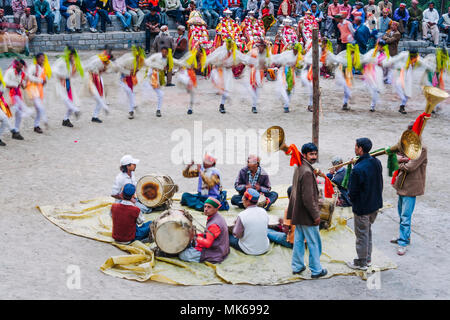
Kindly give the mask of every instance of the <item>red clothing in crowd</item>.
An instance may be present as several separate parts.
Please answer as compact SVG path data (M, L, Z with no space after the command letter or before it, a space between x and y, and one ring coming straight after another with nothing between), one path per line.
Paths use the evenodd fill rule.
M136 222L138 218L140 213L140 209L138 207L119 203L114 203L111 208L111 213L113 225L112 230L112 236L116 241L123 242L127 242L131 241L135 239L136 227Z

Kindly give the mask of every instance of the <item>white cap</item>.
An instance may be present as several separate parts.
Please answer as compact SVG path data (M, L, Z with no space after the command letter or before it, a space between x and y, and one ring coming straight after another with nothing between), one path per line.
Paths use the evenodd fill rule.
M134 159L131 155L125 155L121 158L120 163L121 166L126 165L133 164L137 165L139 162L139 160L138 159Z

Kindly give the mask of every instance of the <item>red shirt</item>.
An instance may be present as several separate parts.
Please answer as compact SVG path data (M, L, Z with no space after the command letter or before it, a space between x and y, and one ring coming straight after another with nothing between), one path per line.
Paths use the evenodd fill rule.
M131 241L135 239L136 227L136 221L139 216L140 210L139 208L135 206L118 203L114 203L111 208L111 213L113 225L112 230L112 237L117 241L123 242L127 242Z

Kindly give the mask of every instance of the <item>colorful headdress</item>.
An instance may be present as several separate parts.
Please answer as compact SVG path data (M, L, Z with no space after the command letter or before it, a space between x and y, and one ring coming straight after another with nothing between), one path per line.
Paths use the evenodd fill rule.
M64 49L64 53L62 57L63 57L66 63L67 70L68 70L70 74L70 64L71 66L70 60L70 56L73 55L75 67L78 73L83 77L84 75L84 70L83 70L79 56L76 50L72 48L67 47Z
M49 78L50 80L52 73L51 68L49 64L47 55L45 54L41 54L44 56L44 60L43 67L45 73L48 79ZM33 63L36 64L37 64L36 57L33 58Z
M132 47L132 51L134 58L135 58L133 62L134 66L134 73L136 73L137 69L140 69L144 63L145 56L145 52L143 48L141 47L136 47L134 44Z

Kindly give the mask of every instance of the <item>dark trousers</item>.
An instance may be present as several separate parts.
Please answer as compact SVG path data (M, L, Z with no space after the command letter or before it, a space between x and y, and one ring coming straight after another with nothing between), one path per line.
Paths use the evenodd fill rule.
M61 15L66 19L65 24L64 22L65 30L68 31L67 23L67 19L71 16L66 12L68 11L64 11L60 10Z
M183 19L182 11L180 10L168 10L170 11L166 11L167 16L174 18L178 24L184 24Z
M148 29L146 29L145 32L145 51L146 51L150 52L151 44L151 40L155 40L154 39L158 34L158 32L152 32Z
M235 249L240 251L243 252L243 251L240 247L238 241L240 240L231 234L229 234L229 243L231 247L235 248Z
M103 9L99 9L98 12L98 13L100 16L100 27L103 32L106 32L106 23L111 24L112 22L110 19L107 11Z
M53 25L54 17L53 13L51 13L44 17L47 23L47 33L53 33ZM41 32L41 25L42 19L40 15L36 15L37 29L38 27L37 32Z
M240 194L232 196L231 201L232 204L239 207L240 208L244 209L242 198L243 197L243 193L241 194ZM263 194L270 200L270 202L265 209L268 210L269 210L270 206L277 200L278 196L278 195L276 192L272 191L268 192Z
M363 266L367 266L367 261L371 261L372 247L372 234L371 227L375 220L377 216L377 211L369 214L363 215L358 215L354 214L354 228L356 239L356 250L358 257L354 262L357 265Z

